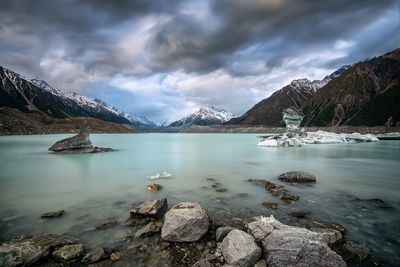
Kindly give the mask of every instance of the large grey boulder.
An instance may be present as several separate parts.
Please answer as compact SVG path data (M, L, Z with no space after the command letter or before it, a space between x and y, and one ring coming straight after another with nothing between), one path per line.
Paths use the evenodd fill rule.
M154 217L161 217L168 207L167 198L163 198L161 199L147 201L141 204L135 208L130 210L130 214L132 215Z
M255 240L252 236L241 230L235 229L230 232L224 239L221 246L222 253L227 263L244 267L253 266L257 262L260 257L262 252L260 247L256 244Z
M294 227L282 224L271 216L269 217L263 217L259 218L257 223L252 223L257 226L258 232L263 233L263 235L259 235L266 261L268 267L289 266L297 267L314 266L341 267L346 265L342 258L328 247L327 242L328 242L327 238L323 234L310 231L304 228ZM264 224L265 230L262 231Z
M76 241L73 238L66 236L51 234L42 234L44 235L30 236L22 236L3 243L0 247L0 266L21 266L30 265L45 257L49 256L50 251L66 245L71 244Z
M279 175L278 178L280 180L284 182L297 183L314 183L316 182L316 178L314 175L307 172L301 171L290 171Z
M207 214L205 210L201 207L199 203L195 202L183 202L176 205L168 211L165 216L164 224L161 231L161 238L167 241L178 242L193 242L198 240L208 231L209 225L209 219Z
M219 242L223 240L229 233L231 231L235 229L236 229L236 228L229 226L223 226L216 229L216 241Z

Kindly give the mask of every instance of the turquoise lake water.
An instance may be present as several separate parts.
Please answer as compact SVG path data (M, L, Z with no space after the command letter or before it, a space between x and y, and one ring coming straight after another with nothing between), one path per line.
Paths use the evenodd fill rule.
M398 211L400 207L400 141L383 141L376 143L321 145L310 145L299 148L275 148L257 147L258 135L248 134L92 134L91 139L95 146L111 147L119 151L107 153L72 155L57 155L48 153L47 149L55 142L69 135L19 136L0 136L0 242L22 234L46 232L63 233L78 236L90 247L102 242L111 242L121 239L132 230L118 227L108 231L91 231L95 226L108 221L129 218L129 208L143 201L167 196L170 206L182 201L199 201L208 211L212 217L231 218L270 214L287 223L305 225L312 220L334 221L342 224L347 228L346 239L366 243L373 253L387 259L391 263L399 263L400 217ZM275 176L290 170L302 170L315 174L318 182L312 186L284 185L292 194L300 196L300 200L292 204L286 204L271 195L261 187L248 183L247 179L268 179L279 184ZM40 218L40 213L63 209L66 215L54 220L44 220ZM311 212L308 219L303 220L289 218L286 213L292 210L307 210ZM395 210L382 210L366 199L379 198L393 206ZM172 172L173 178L150 180L146 177L163 171ZM152 193L146 192L146 185L154 182L164 185L162 192ZM275 211L268 210L260 204L265 201L278 202L279 208ZM229 190L220 194L212 186L216 181ZM222 199L216 204L212 197ZM214 183L205 178L216 178Z

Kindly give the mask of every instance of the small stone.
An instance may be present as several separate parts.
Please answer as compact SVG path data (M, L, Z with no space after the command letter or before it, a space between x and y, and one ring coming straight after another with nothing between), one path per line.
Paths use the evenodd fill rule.
M130 214L133 215L143 216L156 217L161 217L168 207L168 203L166 198L162 198L162 199L147 201L141 204L135 208L130 210Z
M315 183L316 181L316 177L313 175L309 173L302 171L290 171L279 175L278 178L280 180L284 182L299 183Z
M276 210L278 208L278 204L273 202L263 202L262 205L267 208Z
M62 216L64 214L64 210L58 210L60 211L49 212L43 213L41 216L41 218L54 218Z
M214 191L218 192L226 192L229 190L226 188L219 188Z
M158 233L160 232L162 225L162 223L160 222L156 222L152 221L145 226L138 230L134 235L135 238L147 237Z
M214 178L209 177L207 178L206 179L206 180L211 181L216 181L216 179Z
M147 190L150 192L157 192L162 190L163 186L162 186L159 184L149 184L151 185L147 185Z
M71 245L66 245L59 249L53 252L53 257L61 261L69 261L78 258L83 255L84 251L84 246L81 244L75 244Z
M267 267L266 261L264 260L260 260L253 266L256 267Z
M119 223L116 221L109 221L111 222L107 222L102 224L95 227L96 230L105 230L114 226Z
M220 227L216 229L216 240L217 242L221 242L229 233L231 231L235 229L236 229L236 228L229 226L222 226L224 227Z
M198 244L196 247L196 249L200 251L204 249L204 246L202 244Z
M208 260L204 259L202 259L198 261L191 266L194 267L213 267L213 263L212 265Z
M82 260L83 263L87 263L88 264L97 262L101 260L109 258L110 254L111 253L102 247L96 247L96 248L87 254L86 254Z
M119 252L113 252L112 254L111 252L110 259L112 261L119 261L121 257L121 256Z

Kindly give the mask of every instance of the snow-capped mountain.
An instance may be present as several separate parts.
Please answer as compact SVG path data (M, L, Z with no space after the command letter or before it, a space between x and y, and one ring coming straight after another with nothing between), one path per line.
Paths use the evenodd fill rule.
M46 82L37 78L29 80L10 70L0 66L0 106L4 106L16 108L24 112L35 110L39 110L48 114L49 116L57 118L78 117L91 117L110 122L126 124L131 124L137 126L150 125L154 127L154 123L142 116L133 115L124 113L117 109L108 105L104 102L98 99L94 99L75 93L62 91L51 86Z
M201 108L196 112L186 116L183 118L170 124L169 127L188 127L194 124L197 125L216 125L221 124L228 121L235 116L231 113L224 109L211 106L206 106Z
M150 120L146 117L142 115L133 114L129 113L122 112L121 114L133 124L133 125L141 127L144 127L155 128L159 126L154 122Z
M337 70L329 75L325 76L322 80L317 80L311 81L305 78L293 80L291 83L276 91L269 97L261 101L254 106L243 115L240 117L231 119L227 124L258 125L283 126L282 117L282 109L292 106L299 108L321 88L327 85L330 81L339 77L346 71L352 67L350 65L346 65Z

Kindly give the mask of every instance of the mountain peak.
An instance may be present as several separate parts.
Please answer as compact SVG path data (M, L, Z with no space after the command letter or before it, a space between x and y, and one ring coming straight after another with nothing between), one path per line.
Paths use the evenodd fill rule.
M197 125L218 125L230 120L232 118L236 116L225 109L209 105L207 105L202 107L197 111L193 113L188 115L181 119L170 124L171 127L188 127L194 124Z

